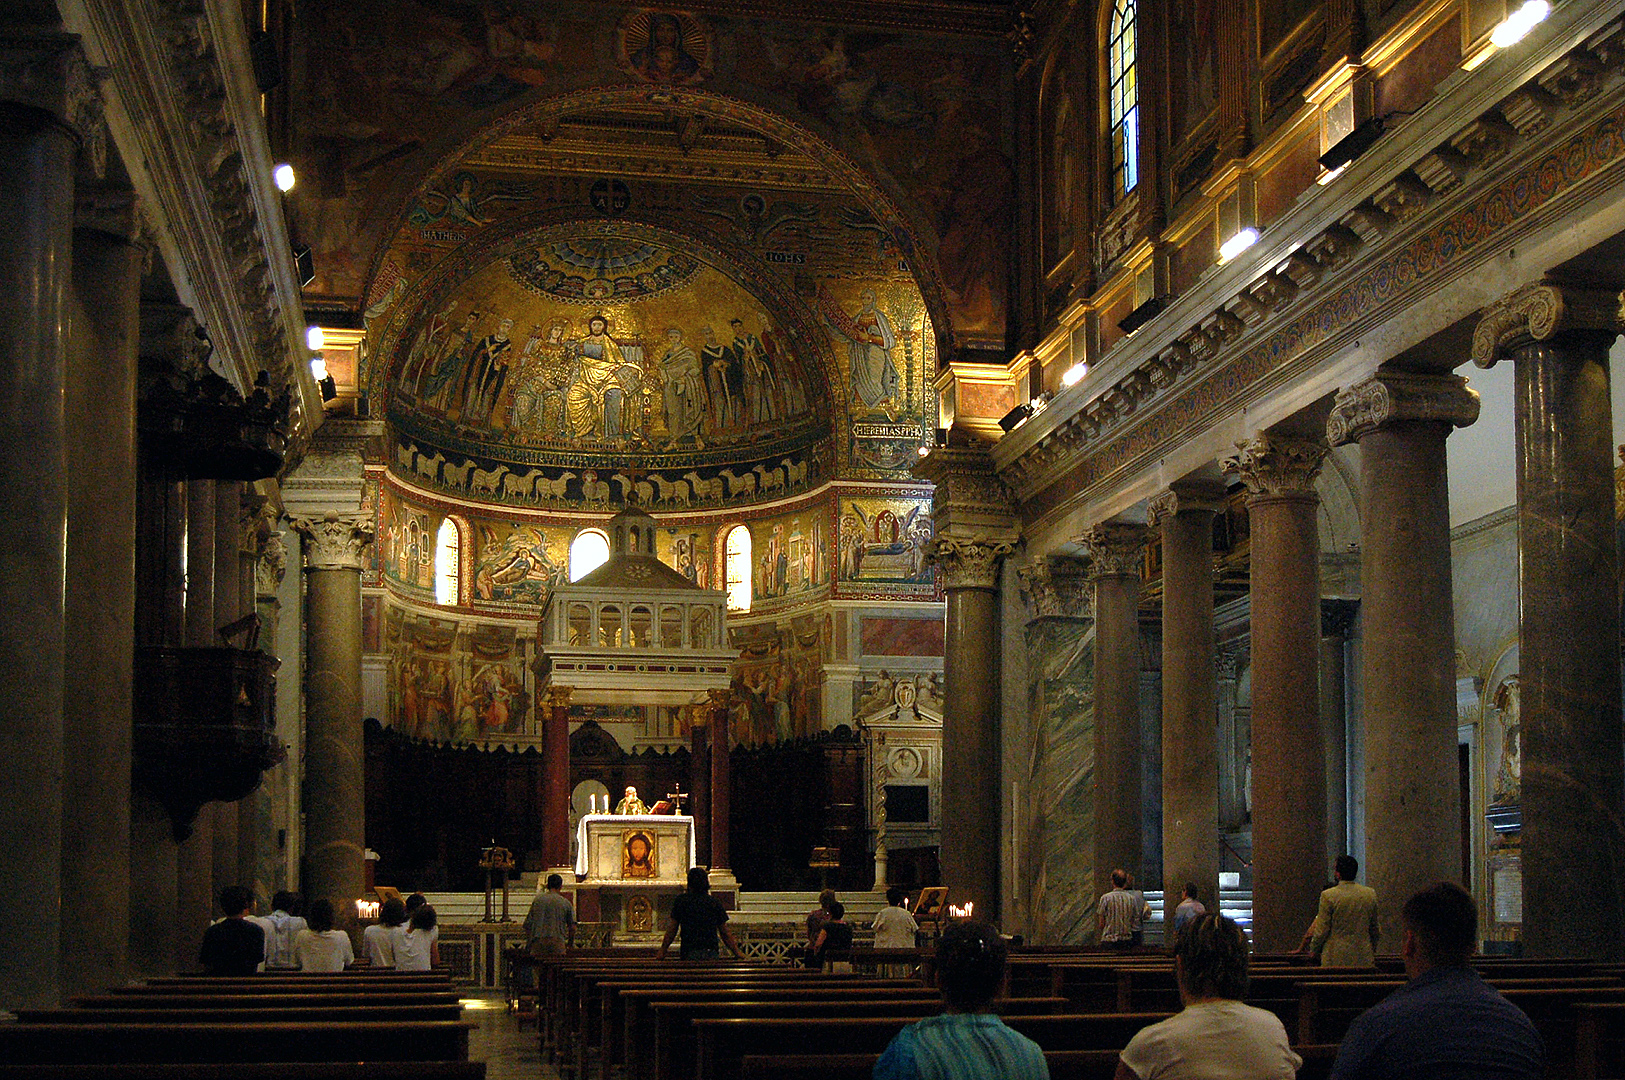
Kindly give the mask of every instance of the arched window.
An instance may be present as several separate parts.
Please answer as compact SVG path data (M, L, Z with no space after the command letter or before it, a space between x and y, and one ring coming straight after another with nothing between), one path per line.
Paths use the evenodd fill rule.
M434 564L435 600L440 605L455 605L459 599L460 575L460 534L456 522L449 517L441 521L437 535Z
M740 524L727 533L725 552L725 567L727 606L728 610L746 612L750 610L752 599L752 555L751 534L746 526Z
M1116 0L1111 20L1108 38L1108 108L1114 197L1121 197L1134 189L1138 179L1138 111L1136 47L1136 0Z
M571 544L569 558L569 577L572 582L577 581L608 561L610 551L608 537L599 529L584 529L579 533Z

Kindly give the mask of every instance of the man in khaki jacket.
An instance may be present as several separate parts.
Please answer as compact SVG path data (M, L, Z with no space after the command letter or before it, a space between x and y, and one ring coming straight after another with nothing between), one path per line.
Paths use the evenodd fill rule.
M1338 884L1321 892L1318 912L1312 931L1311 951L1319 955L1322 966L1347 967L1374 967L1379 933L1377 919L1377 896L1372 888L1355 883L1359 863L1350 855L1341 855L1335 862Z

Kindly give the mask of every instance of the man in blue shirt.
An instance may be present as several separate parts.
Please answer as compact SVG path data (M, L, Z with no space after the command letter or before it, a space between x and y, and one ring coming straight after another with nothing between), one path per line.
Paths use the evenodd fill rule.
M1037 1043L1006 1026L992 1011L992 1002L1002 981L1007 952L994 926L967 919L953 921L940 937L936 949L937 972L945 1008L944 1014L922 1020L901 1030L874 1065L873 1080L920 1080L931 1077L959 1080L1050 1080L1047 1063Z
M1476 946L1477 914L1473 898L1457 884L1442 882L1415 893L1402 908L1403 956L1410 982L1355 1020L1342 1042L1333 1069L1332 1080L1365 1080L1425 1076L1433 1080L1492 1078L1535 1080L1543 1075L1544 1043L1529 1018L1479 976L1468 964Z

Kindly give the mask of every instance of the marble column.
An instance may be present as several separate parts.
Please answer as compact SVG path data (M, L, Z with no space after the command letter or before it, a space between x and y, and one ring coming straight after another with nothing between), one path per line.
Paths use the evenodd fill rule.
M364 770L361 695L361 647L360 574L363 554L373 539L373 517L368 513L328 513L320 517L292 517L292 525L304 538L304 564L306 576L306 670L305 835L307 899L331 899L344 925L354 925L355 903L363 893L364 811Z
M691 806L694 822L697 864L711 866L710 749L709 700L692 706L690 741L691 755Z
M62 850L64 645L63 602L67 517L64 477L64 359L71 274L76 133L68 82L75 74L88 79L73 39L59 34L17 35L0 44L0 221L6 222L0 241L0 386L0 532L7 540L0 552L0 671L4 671L4 693L0 693L0 865L7 868L6 888L0 890L0 923L15 929L15 938L0 954L0 1008L53 1007L59 994Z
M1162 883L1167 927L1187 882L1197 884L1199 901L1210 911L1217 911L1219 862L1214 649L1213 522L1225 495L1221 484L1182 483L1150 501L1150 524L1161 531L1163 603L1162 634Z
M1328 448L1317 441L1262 435L1238 445L1238 455L1223 462L1224 471L1239 475L1249 490L1252 689L1251 713L1254 949L1261 952L1286 952L1295 948L1315 910L1326 873L1324 738L1318 710L1320 626L1318 504L1314 481Z
M552 684L546 688L543 739L543 765L541 799L543 815L543 860L549 871L564 874L564 868L574 869L570 858L569 803L570 795L569 772L569 709L574 687Z
M942 818L940 857L941 876L955 907L972 901L975 912L997 920L999 890L1000 818L999 754L996 643L996 590L999 563L1014 551L1012 543L981 538L937 536L933 556L941 568L946 596L946 641L941 796Z
M213 603L212 620L214 631L211 647L236 646L242 643L240 637L229 643L221 638L219 631L237 621L242 613L240 606L241 481L218 480L214 482L215 493ZM238 807L236 802L218 802L204 809L213 816L212 889L215 896L226 886L240 883L238 873Z
M255 860L245 871L245 883L254 888L258 910L269 911L269 902L275 891L293 881L285 860L286 844L276 844L276 823L280 813L285 820L298 805L293 794L288 791L287 775L295 772L300 753L297 747L290 749L290 759L268 771L258 793L238 805L243 809L239 819L239 863L247 854ZM287 552L282 531L262 524L263 535L252 575L256 609L261 619L261 650L280 656L277 645L281 619L280 593L286 573ZM255 840L251 851L246 851L241 838L251 832ZM274 521L275 509L267 511L270 521Z
M1349 814L1348 665L1346 656L1352 627L1358 608L1358 600L1323 598L1320 652L1320 713L1324 740L1327 787L1327 807L1326 826L1328 865L1340 854L1354 854L1363 861L1363 835L1357 844L1351 834Z
M1110 874L1116 869L1126 869L1143 888L1143 841L1140 692L1141 646L1138 613L1146 532L1144 526L1110 523L1088 530L1080 539L1090 558L1090 573L1095 595L1095 874L1096 896L1111 890Z
M1396 952L1403 936L1399 910L1409 895L1440 880L1460 880L1461 867L1454 631L1446 441L1452 429L1477 420L1479 399L1459 375L1380 371L1376 375L1339 392L1328 421L1328 440L1333 446L1356 442L1360 447L1361 593L1364 645L1362 680L1365 733L1366 880L1379 896L1380 950Z
M728 689L708 690L710 741L710 867L714 883L720 871L729 881L731 774L731 759L730 706L733 693Z
M147 248L135 241L134 196L104 192L86 212L74 235L72 319L65 392L66 430L96 434L67 443L66 470L76 481L69 486L64 615L73 642L65 654L64 749L61 976L63 996L97 992L125 980L129 933L131 749L135 586L136 454L135 419L139 286Z
M1583 289L1545 280L1519 290L1486 310L1475 332L1471 357L1484 368L1506 357L1514 361L1519 546L1523 939L1526 956L1625 960L1625 819L1625 741L1622 736L1617 557L1614 539L1615 505L1608 352L1621 327L1619 289Z

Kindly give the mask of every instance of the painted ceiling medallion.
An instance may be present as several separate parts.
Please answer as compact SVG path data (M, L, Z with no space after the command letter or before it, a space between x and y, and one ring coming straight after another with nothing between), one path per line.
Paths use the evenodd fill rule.
M592 303L643 300L689 284L702 265L687 254L629 238L588 235L552 242L540 247L522 249L506 259L509 272L517 282L536 294L574 303Z

